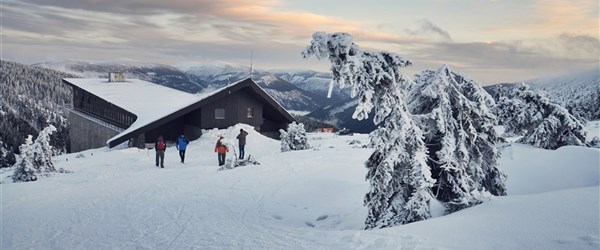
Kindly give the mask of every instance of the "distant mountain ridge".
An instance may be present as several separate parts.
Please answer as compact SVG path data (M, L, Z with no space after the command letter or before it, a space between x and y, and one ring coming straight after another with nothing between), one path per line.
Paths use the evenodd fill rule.
M549 78L542 78L526 81L534 89L545 91L550 99L568 109L575 115L590 120L596 120L600 119L600 74L598 68L586 71ZM372 131L378 127L372 123L373 112L370 114L368 120L359 121L352 119L352 115L357 105L357 101L349 99L336 104L325 106L310 113L306 116L334 124L341 128L347 128L356 132L367 133ZM512 88L518 83L504 83L483 87L487 92L493 96L497 94L498 89L502 87Z
M108 72L125 72L127 78L136 78L191 93L195 93L211 89L219 88L251 76L262 88L285 108L289 110L310 112L324 105L332 104L347 98L347 95L336 95L332 98L326 98L326 90L328 83L322 87L318 86L323 80L315 80L317 72L301 73L297 74L294 83L289 82L277 74L267 71L257 70L250 73L250 68L245 66L239 66L222 63L207 63L177 68L169 65L133 62L110 62L96 63L76 61L65 61L61 62L50 62L34 64L37 66L52 69L77 75L81 77L107 77ZM305 79L303 81L297 79Z
M126 77L138 79L151 82L168 87L191 93L197 93L207 88L207 85L201 81L172 66L162 64L158 64L134 62L116 62L96 63L77 61L61 61L57 62L45 62L32 65L64 72L87 78L106 78L109 72L126 72Z
M302 80L297 80L289 81L288 75L277 72L258 70L252 70L246 66L237 66L225 64L208 64L188 67L184 68L185 72L198 78L212 87L220 87L235 81L250 77L254 80L274 98L288 110L303 111L312 111L324 105L332 104L348 98L347 96L338 95L331 99L326 97L327 92L322 90L323 88L316 87L322 82L316 79L314 72L305 71L309 73L304 74ZM327 83L324 88L328 87L328 80Z

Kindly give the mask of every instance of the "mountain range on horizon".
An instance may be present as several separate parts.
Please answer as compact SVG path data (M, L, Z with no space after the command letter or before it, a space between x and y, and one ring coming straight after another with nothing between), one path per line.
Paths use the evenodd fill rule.
M215 89L246 78L251 77L286 109L306 113L325 105L330 105L349 99L349 94L340 90L336 91L331 99L326 97L329 80L328 74L308 70L295 72L253 70L250 74L250 67L218 63L189 65L178 68L170 65L138 62L109 62L95 63L76 61L59 61L52 62L37 63L32 65L90 78L100 78L107 77L108 72L126 72L126 78L136 78L191 93L196 93L211 89Z
M128 61L104 62L98 63L78 61L58 61L33 64L33 66L52 69L84 77L106 77L107 73L117 71L126 72L127 78L136 78L191 93L201 92L210 89L218 88L250 76L286 109L335 125L339 128L347 128L356 132L367 133L377 128L370 120L358 121L351 118L357 101L350 98L349 89L341 89L335 87L331 98L326 97L331 79L330 73L307 70L267 70L253 69L249 67L219 62L197 63L177 66L153 63ZM599 69L592 69L557 77L542 77L535 79L522 81L529 84L534 88L547 92L550 99L566 107L576 106L585 103L595 102L600 94ZM499 86L511 86L516 83L501 83L484 87L492 96ZM586 118L600 118L600 114L590 114Z

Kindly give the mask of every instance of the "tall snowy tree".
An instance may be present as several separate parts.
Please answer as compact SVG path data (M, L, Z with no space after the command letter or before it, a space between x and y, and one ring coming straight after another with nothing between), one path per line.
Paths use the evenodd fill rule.
M431 217L429 203L432 198L431 189L434 182L426 162L427 154L420 129L411 119L404 101L403 85L409 84L408 78L400 72L400 68L411 65L410 61L394 53L364 51L352 42L352 36L347 33L338 33L328 34L316 31L310 44L302 53L305 58L314 56L318 59L328 58L331 63L331 69L333 77L330 89L337 83L342 89L348 84L351 89L351 96L359 101L353 116L357 120L367 119L370 111L375 108L374 124L385 122L383 126L371 135L375 149L366 163L368 171L366 178L371 185L364 201L368 213L365 224L367 229L389 227L426 219Z
M519 86L513 89L509 97L502 97L498 105L499 113L504 117L505 130L507 134L518 134L525 135L518 142L532 145L536 147L547 149L556 149L562 146L571 145L576 145L581 146L585 145L585 140L584 123L569 113L567 109L550 101L543 93L537 91L531 90L529 86L521 83Z
M283 130L280 130L281 146L281 152L285 152L293 150L302 150L309 149L310 147L305 129L304 128L304 124L300 123L293 122L288 125L287 131Z
M431 168L432 176L437 182L433 189L436 198L445 204L448 211L453 212L480 203L491 194L496 195L506 195L505 180L506 176L498 167L499 152L495 146L498 139L494 129L495 117L491 110L495 103L492 97L482 88L480 84L463 74L451 70L448 66L444 65L438 71L426 70L416 76L415 83L410 86L408 98L409 108L423 131L429 155L428 163Z

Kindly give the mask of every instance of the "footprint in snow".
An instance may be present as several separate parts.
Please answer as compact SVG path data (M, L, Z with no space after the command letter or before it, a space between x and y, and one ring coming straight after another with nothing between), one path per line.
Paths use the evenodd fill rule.
M319 216L316 220L317 221L319 221L327 219L329 216L327 215L323 215Z

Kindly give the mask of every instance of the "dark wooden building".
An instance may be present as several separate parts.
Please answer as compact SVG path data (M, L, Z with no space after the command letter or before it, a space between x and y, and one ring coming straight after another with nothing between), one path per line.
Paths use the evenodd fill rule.
M253 126L256 131L273 138L278 138L279 129L285 129L294 119L289 113L250 78L245 79L212 92L194 95L139 80L128 80L116 82L105 79L89 79L69 78L62 81L73 87L73 108L69 115L71 127L71 145L72 153L92 148L107 146L111 148L120 145L143 147L148 143L154 143L160 134L168 141L174 141L181 133L192 140L200 138L203 129L226 128L241 123Z

